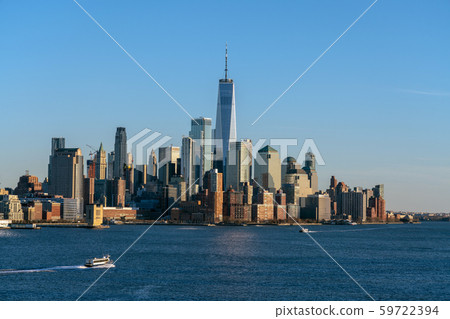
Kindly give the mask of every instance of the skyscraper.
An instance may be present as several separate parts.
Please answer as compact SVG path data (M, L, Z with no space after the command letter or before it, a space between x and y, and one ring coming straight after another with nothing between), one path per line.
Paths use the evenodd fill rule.
M48 177L50 181L51 169L51 161L52 157L57 149L65 148L65 138L61 137L57 137L59 138L52 138L51 147L51 154L49 158L48 173Z
M148 173L149 175L154 177L155 179L157 176L157 158L154 150L153 148L149 157L148 169Z
M112 180L114 177L114 166L115 154L113 150L112 152L108 153L108 161L107 174L107 178L108 180Z
M384 184L379 184L381 185L375 185L374 189L373 187L374 196L376 197L380 197L384 198Z
M95 178L96 172L96 161L94 160L87 160L86 164L87 168L87 177L90 178Z
M178 165L178 160L180 157L180 148L178 147L171 146L165 147L159 147L159 160L158 164L159 168L159 172L158 177L164 186L168 185L172 176L175 176L179 170Z
M55 155L54 154L57 149L65 148L65 138L63 137L60 137L56 138L52 138L52 142L51 155Z
M115 144L114 173L114 177L120 178L124 178L124 168L126 164L127 158L127 140L126 129L123 127L118 127L116 132L115 139Z
M315 155L311 152L309 152L305 154L305 167L303 167L303 170L308 174L308 178L310 182L310 186L314 193L318 191L318 176L315 167Z
M125 166L124 169L124 173L126 184L126 192L127 190L129 194L134 194L134 164L132 153L127 153Z
M288 204L293 204L298 205L300 198L304 198L310 195L315 194L311 187L311 183L309 179L308 174L296 161L293 157L289 157L285 159L283 166L284 174L282 180L282 186L283 190L286 194L286 200Z
M219 173L217 169L213 169L205 174L206 182L205 188L208 189L208 196L207 200L209 213L213 216L212 218L212 222L222 222L223 220L223 174Z
M183 176L187 186L191 186L195 182L196 178L194 160L195 162L195 152L194 150L196 142L190 137L182 137L181 161L181 173ZM192 192L192 188L188 188L188 198L190 199Z
M271 147L272 146L267 145L258 151L258 157L255 161L255 169L254 173L258 188L260 184L260 186L274 194L281 186L281 165L278 151Z
M96 152L95 165L95 174L96 179L102 179L100 180L106 179L106 171L107 167L106 158L106 152L103 148L102 142L100 146L100 147L97 153Z
M195 140L197 144L196 147L199 148L199 152L196 152L194 166L195 164L195 172L196 178L200 178L199 183L202 187L204 174L213 168L212 153L212 119L208 118L201 117L191 120L191 130L189 133L189 137Z
M230 143L230 149L227 163L226 172L225 185L227 190L230 186L236 191L241 191L245 183L251 183L252 159L252 142L248 139Z
M80 148L60 148L55 151L53 156L51 156L51 174L49 177L49 193L53 195L61 195L67 198L72 198L83 199L83 157Z
M216 141L215 152L215 167L220 171L225 173L227 156L230 148L230 143L236 141L237 136L236 127L235 93L235 88L233 80L228 78L227 57L227 49L226 47L225 62L225 78L219 80L218 99L217 106L216 125L214 133L214 137Z
M126 185L125 180L118 178L114 178L114 180L108 180L106 184L106 188L107 206L116 207L124 207L125 205L125 195Z

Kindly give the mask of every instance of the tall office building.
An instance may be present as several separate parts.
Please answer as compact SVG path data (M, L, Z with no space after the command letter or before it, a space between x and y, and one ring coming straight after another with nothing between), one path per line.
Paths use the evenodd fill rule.
M358 222L366 220L366 216L367 208L365 204L366 202L366 194L357 190L352 191L342 192L338 194L338 215L350 218L354 221L358 221Z
M72 198L83 199L83 157L80 148L63 148L61 149L57 149L51 157L51 174L49 177L49 193L53 195L61 195L67 198Z
M57 137L59 138L52 138L51 145L51 154L49 158L48 173L48 178L50 178L51 172L51 159L57 149L65 148L65 138L61 137Z
M134 163L132 153L127 153L125 166L124 170L124 174L126 185L126 192L127 190L130 195L134 194Z
M156 154L153 148L149 157L148 169L148 173L149 175L154 177L155 179L157 176L157 167L158 167Z
M287 157L284 162L283 167L284 172L282 180L282 188L286 195L286 200L288 204L292 204L299 205L300 198L306 197L315 193L312 189L310 181L307 173L296 161L293 157Z
M64 137L61 137L57 138L52 138L52 142L51 155L54 155L55 151L62 148L65 148L65 139Z
M212 169L205 174L205 189L207 189L207 202L208 210L211 216L212 222L223 222L223 174L219 173L217 169Z
M84 205L90 205L94 204L95 186L95 179L93 178L87 177L89 178L84 178L83 197Z
M114 178L114 180L108 180L106 184L106 190L107 206L114 207L124 207L125 205L125 198L126 184L125 180L118 178Z
M267 145L259 150L257 156L259 157L255 161L254 178L257 183L256 186L260 185L266 190L274 194L281 186L281 165L278 151Z
M103 148L102 142L100 146L100 147L97 153L96 152L95 165L95 175L96 179L102 179L100 180L106 179L106 172L107 168L106 157L106 152Z
M384 184L379 184L381 185L374 185L376 186L372 189L373 191L374 198L375 197L380 197L384 198Z
M252 162L252 142L248 138L243 140L230 143L230 149L227 163L226 172L225 185L227 190L231 186L234 190L238 191L242 191L244 184L251 182Z
M218 99L217 106L216 125L214 133L214 137L216 141L215 152L215 168L219 169L219 172L225 172L228 153L230 147L230 143L236 141L237 136L236 127L235 93L235 88L233 80L228 78L227 57L227 50L226 48L225 61L225 78L219 80Z
M147 180L148 174L147 172L148 166L144 164L145 165L136 165L136 166L134 170L134 183L135 193L140 189L141 189L147 184Z
M86 164L87 168L87 177L90 178L95 178L96 170L96 161L94 160L87 160Z
M196 155L194 150L196 142L190 137L182 137L181 161L181 173L188 188L190 186L196 181L195 162L194 164L195 159L195 155ZM190 201L192 194L193 188L191 187L188 191L188 197Z
M317 222L324 220L331 220L331 200L328 195L320 194L313 194L301 199L300 204L300 218L306 220L313 220Z
M191 120L191 130L189 133L190 138L194 139L197 144L196 146L199 150L195 155L195 165L196 177L201 179L199 183L202 188L204 174L213 168L212 147L212 119L202 117Z
M115 139L115 148L114 153L115 151L114 168L114 177L120 178L124 178L124 168L126 164L127 158L127 140L126 129L123 127L118 127L116 132Z
M305 154L305 165L302 169L308 174L308 178L310 182L310 186L314 193L318 191L318 178L317 173L315 168L315 164L316 160L315 159L315 155L311 152L309 152Z
M175 147L171 145L167 147L159 147L159 160L158 164L159 168L159 173L158 175L159 179L163 184L164 187L169 184L170 180L173 176L177 175L180 170L178 166L179 165L180 151L180 147Z
M107 179L110 180L114 179L114 168L115 154L113 150L112 152L108 153L108 157L107 174Z

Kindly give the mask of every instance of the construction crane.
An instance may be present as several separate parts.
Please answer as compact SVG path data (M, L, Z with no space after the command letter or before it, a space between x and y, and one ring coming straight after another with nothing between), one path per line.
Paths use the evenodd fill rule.
M97 150L93 147L90 145L86 144L86 146L87 146L92 150L89 154L91 160L94 158L92 157L98 153L98 150Z

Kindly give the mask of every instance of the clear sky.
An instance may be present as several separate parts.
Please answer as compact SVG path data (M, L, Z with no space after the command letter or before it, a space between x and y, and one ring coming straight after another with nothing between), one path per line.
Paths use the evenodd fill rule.
M450 174L449 120L450 116L450 2L445 0L380 0L282 99L253 126L255 118L302 73L373 1L359 0L297 1L140 1L79 0L80 4L170 92L192 115L215 118L218 80L224 73L224 45L227 40L229 51L229 76L235 80L238 138L262 138L313 138L327 165L318 168L320 187L325 190L332 175L352 186L370 187L384 182L388 209L439 212L449 212ZM146 127L173 137L173 144L180 144L182 135L188 135L190 119L148 76L134 64L100 28L71 0L25 1L0 1L0 187L14 187L26 169L41 179L46 176L51 137L64 136L68 147L81 147L86 158L89 152L86 143L97 147L102 141L107 151L112 151L116 126L126 126L129 137Z

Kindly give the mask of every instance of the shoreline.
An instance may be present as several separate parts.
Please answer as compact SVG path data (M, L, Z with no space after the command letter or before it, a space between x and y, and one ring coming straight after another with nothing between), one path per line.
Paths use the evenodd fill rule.
M111 227L109 226L145 225L168 226L211 227L253 227L296 226L299 224L295 223L267 224L261 223L220 223L216 224L200 223L163 223L159 222L155 223L151 220L146 221L138 221L122 222L114 224L107 224L96 226L91 226L86 223L34 223L36 226L35 231L43 227L56 228L76 228L99 229L106 229ZM389 225L393 224L397 225L402 224L419 224L423 223L419 221L408 223L400 222L399 220L394 222L365 222L357 225ZM312 223L300 222L299 225L302 226L351 226L353 225L331 225L319 223ZM32 228L18 227L4 227L0 229L27 229L34 230ZM21 225L29 225L33 223L23 224Z

